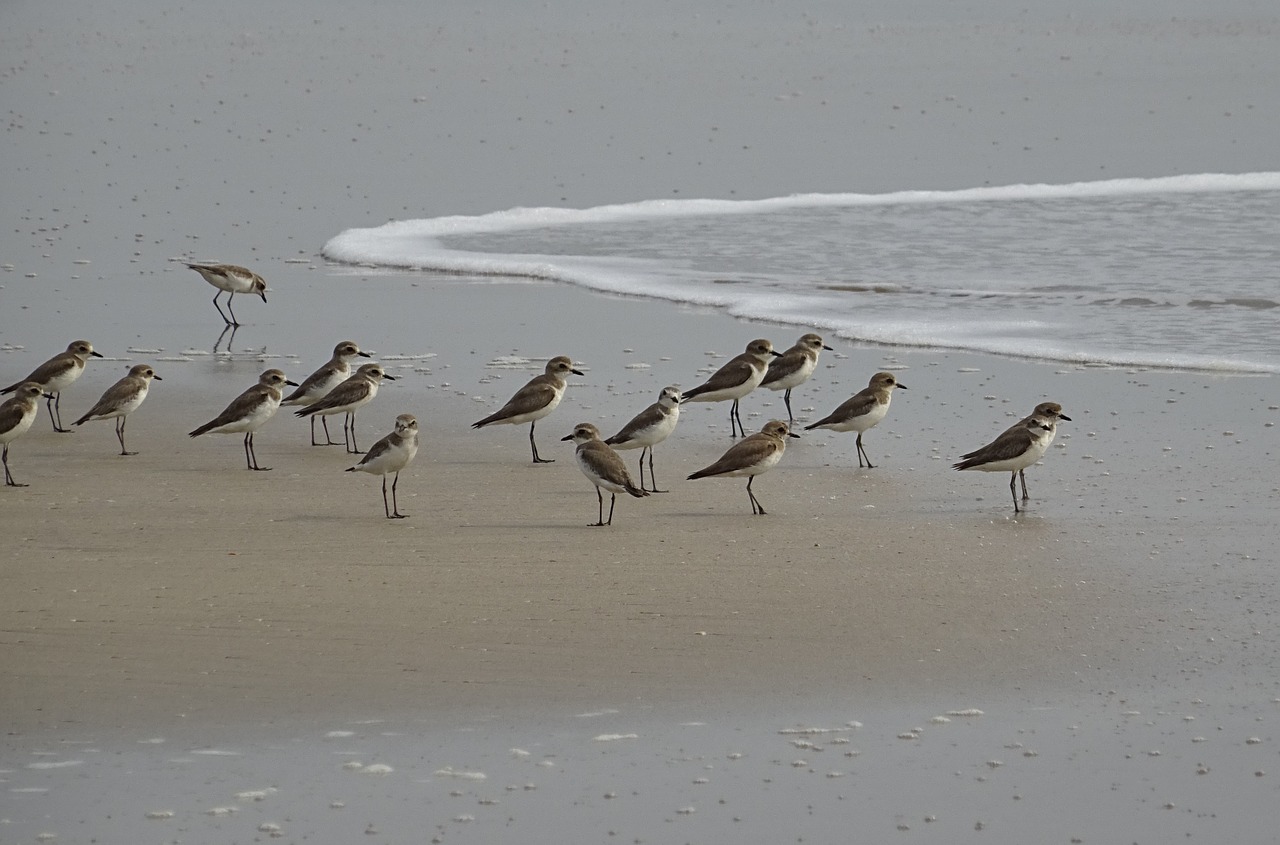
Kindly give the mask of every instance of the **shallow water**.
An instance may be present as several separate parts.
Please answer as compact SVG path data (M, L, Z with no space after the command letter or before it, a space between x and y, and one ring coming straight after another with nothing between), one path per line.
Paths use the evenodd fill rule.
M678 716L634 707L549 715L517 724L480 717L374 718L334 724L249 727L229 736L189 731L106 741L73 733L19 756L7 753L0 776L0 821L6 842L170 841L216 843L259 841L556 843L571 840L633 842L836 841L851 834L874 841L1071 842L1266 841L1276 748L1268 727L1277 704L1264 698L1228 706L1212 700L1127 700L1112 693L1070 709L1009 701L902 704L892 712L853 703L826 711L691 712Z
M344 261L550 278L610 291L718 307L740 317L823 329L840 338L885 344L977 351L1049 360L1250 372L1280 372L1280 284L1275 272L1280 254L1272 236L1280 211L1271 173L1230 178L1209 176L947 192L914 192L876 197L823 195L750 203L645 203L571 212L549 209L516 210L478 217L399 222L374 230L352 230L330 241L325 254Z

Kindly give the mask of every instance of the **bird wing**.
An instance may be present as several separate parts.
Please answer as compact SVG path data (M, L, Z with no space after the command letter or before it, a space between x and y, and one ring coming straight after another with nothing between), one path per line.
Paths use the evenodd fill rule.
M683 395L687 399L705 393L734 387L742 384L750 379L755 370L750 362L739 357L732 360L714 373L703 385L694 388Z
M953 466L958 469L966 469L977 465L1012 459L1024 453L1032 443L1032 437L1026 426L1020 423L1004 432L993 441L979 449L961 456L962 460Z

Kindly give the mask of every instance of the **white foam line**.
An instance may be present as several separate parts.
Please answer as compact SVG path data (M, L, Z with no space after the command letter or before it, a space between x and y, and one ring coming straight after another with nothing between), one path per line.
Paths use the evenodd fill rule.
M836 207L1075 198L1161 194L1280 190L1280 172L1257 172L1240 174L1208 173L1149 178L1126 178L1059 184L1037 183L950 190L911 190L874 194L852 193L808 193L756 200L693 199L685 200L650 200L577 209L547 207L517 208L476 216L457 215L421 220L394 221L374 229L350 229L329 241L321 252L326 257L346 262L341 256L347 233L380 231L388 235L436 238L450 236L504 232L533 228L695 216L765 213L798 208ZM366 256L355 261L369 261Z

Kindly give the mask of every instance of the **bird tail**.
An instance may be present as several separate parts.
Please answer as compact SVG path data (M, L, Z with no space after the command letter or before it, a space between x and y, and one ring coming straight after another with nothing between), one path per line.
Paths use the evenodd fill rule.
M189 437L194 438L210 431L214 426L214 422L209 422L197 428L189 433Z
M650 491L635 487L634 484L628 484L626 488L625 487L627 493L634 497L646 497L650 495Z

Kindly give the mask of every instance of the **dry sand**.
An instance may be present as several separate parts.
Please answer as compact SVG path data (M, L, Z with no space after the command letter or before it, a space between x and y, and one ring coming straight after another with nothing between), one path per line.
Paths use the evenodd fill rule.
M0 839L243 841L267 837L509 842L750 839L941 836L948 841L1267 841L1274 790L1277 681L1275 379L1079 368L923 351L839 347L793 404L821 414L890 365L909 387L865 442L878 468L858 471L851 436L810 435L754 486L770 514L752 518L741 480L682 481L728 445L724 406L693 406L656 461L665 495L619 502L612 528L590 528L596 500L559 438L581 419L612 430L658 394L759 335L784 345L803 331L544 285L362 273L314 264L318 245L342 228L402 217L676 196L754 197L809 190L881 190L1271 168L1275 133L1276 21L1245 4L1216 7L1214 20L1180 17L1165 4L1124 3L1087 22L1023 8L956 19L926 3L865 20L823 6L794 18L766 8L624 9L441 10L429 22L392 3L350 20L343 6L224 4L166 10L25 2L2 11L11 188L4 214L0 369L16 377L79 335L108 353L63 399L72 419L132 361L151 360L164 377L127 428L135 457L118 457L107 422L55 436L44 418L10 450L14 474L31 487L0 492L0 706L7 736L0 748ZM423 420L424 450L399 482L404 521L383 521L376 478L342 472L343 455L306 445L306 424L283 414L257 437L266 473L245 472L238 437L185 438L270 365L303 376L349 335L404 375L359 417L365 443L406 410ZM948 463L1048 397L1075 418L1029 481L1034 502L1013 519L1004 477L951 473ZM571 355L588 369L537 436L556 464L530 467L524 429L467 429L533 372L486 366L505 355ZM238 298L234 356L209 355L218 327L206 284L170 260L182 256L252 263L272 284L269 304ZM752 428L784 410L771 393L744 402Z

